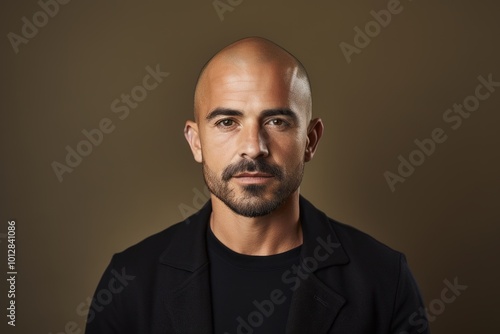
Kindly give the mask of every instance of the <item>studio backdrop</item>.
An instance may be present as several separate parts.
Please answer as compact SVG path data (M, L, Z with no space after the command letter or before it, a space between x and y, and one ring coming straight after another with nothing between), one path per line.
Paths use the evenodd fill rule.
M272 40L299 58L309 72L313 93L313 114L323 120L326 129L315 157L306 167L301 193L332 218L365 231L387 245L404 253L421 288L433 333L490 333L497 329L499 267L498 263L500 226L499 199L500 46L500 5L494 1L433 1L427 0L321 1L209 0L200 1L108 1L30 0L1 3L1 121L0 245L2 269L0 333L82 333L94 290L112 255L198 211L208 198L200 167L194 160L182 133L185 120L193 118L193 90L200 68L219 49L246 36L260 36ZM105 308L107 294L96 304Z

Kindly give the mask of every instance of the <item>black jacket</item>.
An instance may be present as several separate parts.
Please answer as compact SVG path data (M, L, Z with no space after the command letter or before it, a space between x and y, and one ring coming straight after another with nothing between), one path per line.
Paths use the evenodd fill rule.
M301 249L301 258L305 264L300 275L284 274L283 278L294 291L287 326L287 333L384 334L428 333L423 303L416 283L407 265L404 255L393 250L358 230L330 219L301 196L300 201L300 216L303 232L303 245ZM120 253L114 255L98 286L89 313L86 330L86 334L129 333L212 333L212 324L209 264L206 247L206 236L211 206L210 200L201 210L184 221L148 238ZM242 333L249 332L247 327Z

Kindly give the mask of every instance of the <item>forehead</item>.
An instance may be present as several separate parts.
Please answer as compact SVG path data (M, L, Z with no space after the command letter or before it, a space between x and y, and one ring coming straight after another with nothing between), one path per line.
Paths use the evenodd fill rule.
M293 64L284 64L275 62L257 63L244 63L222 62L208 69L204 81L203 93L200 103L200 112L205 115L215 108L230 108L244 111L272 108L282 108L299 109L306 108L305 104L307 99L306 85L297 75L297 66Z

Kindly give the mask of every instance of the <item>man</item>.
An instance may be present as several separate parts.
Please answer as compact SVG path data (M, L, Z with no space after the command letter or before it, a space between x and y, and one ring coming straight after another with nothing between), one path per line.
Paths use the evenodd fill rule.
M253 37L241 40L229 45L213 57L202 70L196 86L194 104L195 120L186 122L185 135L196 161L202 164L204 179L211 193L211 199L198 213L114 256L99 285L89 315L86 333L385 333L427 333L427 324L419 291L402 254L387 247L361 232L332 220L299 195L299 189L306 163L313 158L323 131L322 120L312 117L312 103L309 81L305 70L298 60L282 48L267 40Z

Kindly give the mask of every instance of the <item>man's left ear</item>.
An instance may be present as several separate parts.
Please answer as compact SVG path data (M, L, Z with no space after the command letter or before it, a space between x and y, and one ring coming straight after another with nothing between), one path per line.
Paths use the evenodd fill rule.
M307 142L305 149L304 157L304 161L306 162L310 161L313 157L318 145L319 141L322 136L324 128L321 118L317 118L311 120L308 127Z

